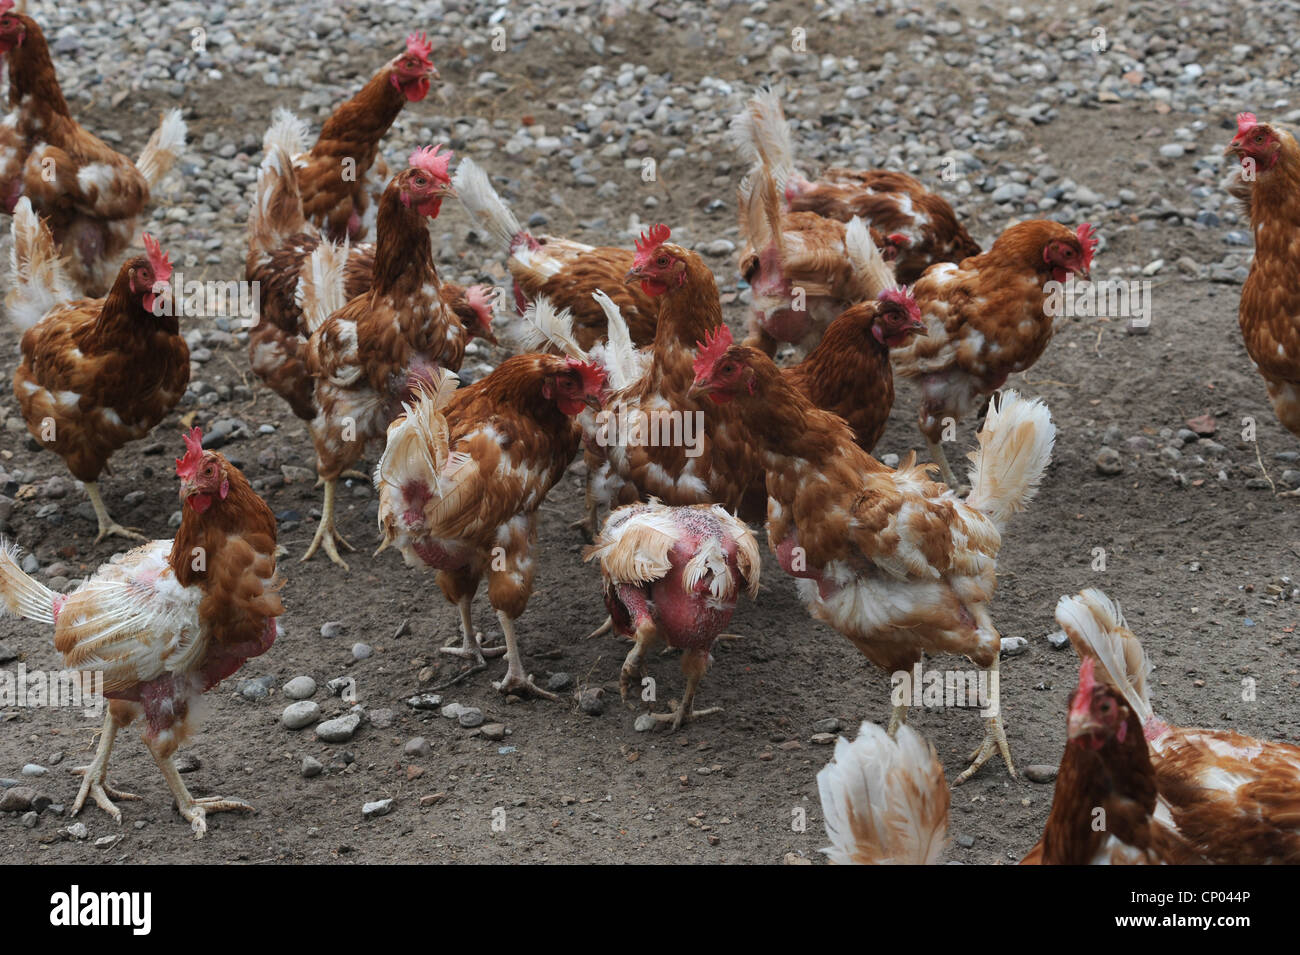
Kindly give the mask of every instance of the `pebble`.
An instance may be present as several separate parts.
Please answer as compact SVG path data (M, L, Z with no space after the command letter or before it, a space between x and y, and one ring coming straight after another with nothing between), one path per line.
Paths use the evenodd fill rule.
M487 723L482 726L481 735L486 739L493 741L499 741L504 739L506 735L506 728L504 724L498 723ZM462 726L464 724L462 715Z
M460 703L452 702L442 706L439 712L442 717L450 719L456 719L466 709Z
M287 705L280 720L285 727L292 730L301 729L316 722L320 716L320 707L313 701L300 701Z
M394 802L393 798L386 798L381 800L365 803L362 808L362 812L363 818L370 819L388 815L393 810Z
M33 788L25 786L15 786L3 790L0 794L0 812L22 812L31 809L37 797L37 792Z
M1102 447L1096 456L1095 463L1097 472L1104 476L1114 476L1123 472L1123 464L1120 454L1112 448Z
M1029 642L1026 638L1017 636L1005 637L1001 637L1001 654L1006 657L1011 657L1020 655L1026 652L1029 648Z
M574 684L574 679L568 672L555 672L550 675L547 682L546 689L552 692L564 692L572 688Z
M480 709L473 707L463 707L458 713L456 718L460 726L464 728L473 728L481 726L484 722L484 715Z
M420 711L427 711L439 709L442 704L442 698L439 694L427 693L411 697L406 700L406 704L413 709Z
M653 731L660 723L654 716L649 713L643 713L638 715L634 723L634 730L641 733Z
M361 725L362 719L360 714L354 712L320 723L316 728L316 735L321 741L331 743L343 743L351 740Z
M307 756L303 758L300 771L303 778L314 778L320 775L324 770L324 764L313 756Z
M362 661L368 659L373 653L372 647L367 644L358 642L353 646L351 652L355 661Z
M1047 635L1047 639L1052 649L1057 650L1063 649L1069 645L1069 640L1067 635L1062 631L1056 631Z
M404 747L404 754L408 756L426 757L432 754L432 748L428 742L424 737L416 737L407 741Z
M314 679L308 676L300 676L292 679L283 686L282 693L287 699L298 701L308 699L316 693L317 685Z
M328 639L332 639L341 635L346 630L346 624L340 621L330 621L323 624L320 629L321 636Z
M19 658L19 654L7 644L0 642L0 664L11 662Z
M47 768L38 764L30 763L24 765L21 770L21 775L25 777L38 777L46 775L49 772Z
M582 690L579 696L579 709L584 713L591 716L600 716L604 711L605 707L603 687L587 687Z
M1058 766L1047 764L1030 764L1024 768L1024 775L1030 781L1036 783L1044 784L1053 782L1056 778L1058 773Z
M842 721L837 718L826 718L815 722L812 727L816 733L837 733L841 731L843 727Z

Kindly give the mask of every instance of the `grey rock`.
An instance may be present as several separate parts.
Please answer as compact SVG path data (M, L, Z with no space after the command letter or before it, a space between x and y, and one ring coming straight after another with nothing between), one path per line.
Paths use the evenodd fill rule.
M548 679L546 688L552 692L563 692L572 688L574 684L573 676L566 672L553 672Z
M354 645L351 650L354 660L358 661L362 661L367 659L373 655L373 649L367 644L359 642Z
M317 738L324 742L333 743L341 743L350 741L358 730L362 722L361 714L351 712L342 716L320 723L316 728Z
M1001 637L1001 654L1007 657L1011 657L1020 655L1026 652L1029 648L1029 642L1026 638L1017 636Z
M842 722L837 718L827 718L814 722L813 727L814 731L818 733L838 733L843 727Z
M320 716L320 707L313 701L298 701L291 704L285 708L281 718L282 725L291 730L301 729L316 722Z
M464 707L459 712L456 717L460 726L464 728L472 728L481 726L484 722L484 715L480 709L473 707Z
M316 693L317 685L314 679L308 676L300 676L292 679L285 684L282 691L286 698L297 701L308 699Z
M428 742L424 737L416 737L407 741L404 747L404 754L408 756L419 757L426 757L432 754L432 748Z
M332 639L341 635L346 629L346 624L341 621L328 621L321 626L320 631L321 636L328 639Z
M1058 768L1056 765L1043 764L1032 764L1025 767L1024 772L1025 777L1030 781L1036 783L1044 784L1053 782L1057 778Z
M25 786L14 786L0 792L0 812L23 812L31 809L37 797L37 793L35 789Z
M1056 631L1047 636L1048 641L1053 650L1059 650L1063 649L1069 645L1069 641L1067 635L1062 631Z
M301 774L303 778L314 778L320 775L324 769L324 764L314 757L310 756L305 756L301 765Z
M1098 473L1105 476L1114 476L1123 472L1123 462L1119 453L1111 447L1104 447L1099 450L1095 460L1095 466Z
M365 803L362 808L362 812L363 818L370 819L381 817L386 815L392 812L394 805L394 800L390 798Z
M38 777L46 775L48 771L47 767L32 763L28 763L23 766L21 770L21 775L25 777Z
M442 698L439 694L427 693L408 698L406 702L410 708L420 711L429 711L439 709L442 704Z
M499 741L504 739L506 735L506 728L504 724L498 723L488 723L482 726L481 734L484 738L493 741Z
M637 732L649 732L654 730L660 723L649 713L641 713L636 719L634 723L634 730Z

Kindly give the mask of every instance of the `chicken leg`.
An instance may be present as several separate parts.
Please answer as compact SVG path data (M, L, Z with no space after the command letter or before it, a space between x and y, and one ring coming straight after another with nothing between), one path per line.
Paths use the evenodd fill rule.
M94 543L97 544L107 536L112 535L132 540L145 541L149 539L136 531L123 527L113 520L108 512L97 487L97 482L84 482L85 489L94 509L98 525L98 533Z
M128 801L141 799L138 795L115 790L107 782L107 766L119 727L110 710L106 714L96 754L91 764L73 771L83 775L83 780L70 814L75 817L83 807L88 796L120 826L122 816L121 811L111 799Z
M146 742L174 797L181 816L190 824L196 840L203 838L207 830L206 813L229 811L254 812L253 807L241 800L222 797L204 797L196 799L189 792L176 768L170 753L165 754L159 744Z
M461 618L463 641L461 647L441 647L438 652L474 661L470 672L479 672L487 667L486 657L495 657L506 653L506 646L483 646L483 633L473 630L471 614L472 596L462 596L457 603Z
M986 710L993 713L986 720L986 734L984 740L971 757L972 764L954 780L953 785L960 785L976 773L992 756L995 752L1000 752L1011 777L1016 778L1017 774L1009 751L1009 747L1001 716L1000 701L999 676L1000 670L999 659L995 656L992 665L988 668L989 680L989 692Z
M336 547L336 541L350 551L355 549L335 530L334 519L335 500L337 485L337 478L325 480L325 490L320 521L311 545L299 562L305 562L311 558L322 545L330 559L346 571L350 569L347 563L340 557Z
M525 673L514 629L513 619L498 609L497 614L502 627L506 642L507 673L501 681L494 682L493 687L503 694L514 693L524 693L539 696L558 703L560 699L556 694L543 690L534 683L532 676Z
M951 468L941 443L932 440L927 437L927 446L931 461L939 468L942 482L958 494L962 493L961 486Z
M648 651L658 641L658 634L653 622L644 619L638 626L633 638L634 645L627 655L620 671L620 695L623 702L633 709L638 708L635 702L628 704L629 691L634 680L639 684L645 673L645 657ZM612 627L612 617L607 623Z
M688 722L697 717L724 712L721 707L714 707L698 710L693 709L693 702L697 687L708 667L709 651L701 649L688 649L683 653L682 670L686 678L686 685L682 699L674 712L663 714L652 714L655 720L663 722L671 722L673 731L679 730L683 722Z

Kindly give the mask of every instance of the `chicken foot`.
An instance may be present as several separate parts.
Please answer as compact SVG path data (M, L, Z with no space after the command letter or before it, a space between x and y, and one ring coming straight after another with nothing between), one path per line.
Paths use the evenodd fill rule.
M996 752L1000 753L1012 778L1017 776L1010 752L1004 726L1001 718L999 676L1000 666L996 656L988 669L989 675L989 696L986 709L992 711L993 716L986 718L986 735L980 746L973 752L971 765L954 780L953 785L960 785L976 773Z
M348 564L340 557L336 547L336 541L350 551L355 549L335 529L334 518L335 500L337 485L337 478L326 480L321 518L311 545L299 562L305 562L311 558L322 545L330 559L346 571L350 570Z
M74 770L84 777L70 814L75 817L83 807L88 796L120 826L122 816L121 810L113 803L112 799L127 801L140 800L139 796L114 789L107 783L107 767L119 726L109 711L105 717L97 752L91 764Z
M123 527L111 518L99 492L96 482L85 482L84 486L95 512L98 525L98 534L93 543L97 544L107 536L113 535L132 540L145 541L149 539L135 530Z
M483 646L483 633L473 630L471 614L472 596L464 596L457 603L461 618L462 632L462 647L440 647L438 652L472 661L472 665L447 682L441 684L435 689L442 689L460 682L468 676L481 671L487 668L487 658L499 656L507 652L507 648L503 646Z
M679 730L683 723L699 717L724 712L720 706L697 710L692 707L697 688L708 666L709 651L701 649L689 649L683 654L682 669L686 679L686 687L681 701L673 712L664 714L652 713L654 720L662 722L671 722L673 731Z
M942 482L959 495L965 490L954 474L948 461L942 444L927 438L927 446L931 461L939 468Z
M204 837L207 831L206 814L227 811L253 812L255 808L241 800L222 797L193 797L183 782L170 754L164 755L156 744L148 744L151 752L164 777L174 797L181 816L190 824L196 840Z
M520 693L535 695L556 702L560 702L560 697L553 693L543 690L535 684L531 675L526 674L522 661L512 619L502 611L498 610L497 615L502 627L506 642L507 673L502 680L493 683L494 688L503 694Z

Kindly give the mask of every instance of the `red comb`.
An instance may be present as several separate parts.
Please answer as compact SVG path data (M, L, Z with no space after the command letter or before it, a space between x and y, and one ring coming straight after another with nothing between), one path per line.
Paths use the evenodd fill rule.
M907 286L887 288L879 294L878 300L882 302L893 302L903 307L911 318L920 320L921 314L919 307L913 295Z
M693 363L693 369L697 381L708 376L716 362L733 344L731 332L725 324L721 324L706 336L705 340L697 346L698 351Z
M583 389L585 394L598 395L603 390L607 377L606 373L603 368L593 362L585 362L572 358L566 358L567 367L579 374Z
M1234 142L1246 136L1258 123L1256 115L1250 112L1244 112L1237 114L1236 118L1237 124L1237 133L1234 138Z
M10 11L14 8L14 0L0 0L0 14L6 13Z
M406 52L411 55L417 56L429 65L432 46L424 32L409 34L406 40Z
M449 169L449 164L454 154L449 150L444 153L439 154L439 150L444 148L440 145L422 147L411 154L409 161L410 167L422 169L437 178L445 182L450 182Z
M658 247L670 237L671 232L667 224L659 223L652 226L647 232L643 232L641 236L635 243L636 253L634 257L634 265L638 266L644 264Z
M1082 247L1083 264L1085 269L1090 268L1095 250L1099 244L1096 232L1090 224L1084 222L1076 229L1076 235Z
M155 282L166 282L170 279L173 268L168 255L162 251L156 239L148 233L144 233L142 237L143 244L148 258L155 275Z
M1098 685L1095 675L1095 661L1089 656L1082 663L1079 674L1078 687L1071 701L1070 713L1085 712L1090 708L1094 689Z
M911 242L910 238L905 234L896 232L886 236L887 241L891 244L900 248L906 248L910 246Z
M185 456L176 460L176 473L183 480L189 480L197 475L204 453L202 445L202 433L200 427L194 426L189 434L184 435L186 450Z

